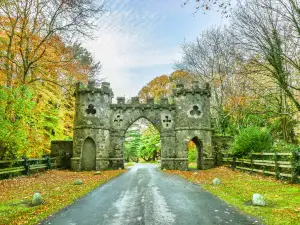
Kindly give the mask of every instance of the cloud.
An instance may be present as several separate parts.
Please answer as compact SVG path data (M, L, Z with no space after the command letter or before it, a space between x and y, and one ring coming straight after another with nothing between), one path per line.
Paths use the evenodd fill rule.
M168 74L172 72L173 63L181 58L181 44L185 38L192 41L200 31L213 23L215 21L219 22L220 18L211 13L207 16L200 13L194 17L190 15L194 10L193 5L183 8L180 5L182 0L108 0L108 5L109 11L99 20L99 29L96 34L97 39L84 43L84 46L94 55L96 59L101 61L103 68L101 76L111 83L115 96L135 96L141 88L153 78L162 74Z
M104 15L99 22L99 29L96 34L97 39L84 44L93 54L97 60L100 60L103 67L101 76L106 78L110 82L116 95L135 96L143 85L150 81L153 77L161 74L155 74L151 75L151 67L158 67L163 64L170 64L169 69L161 72L169 72L172 66L174 59L179 57L180 46L176 47L170 46L166 46L160 49L161 43L153 37L155 33L156 28L165 20L165 16L155 10L148 10L145 6L146 1L122 0L116 0L109 3L109 12ZM144 68L148 69L147 73L140 74L131 70L133 68ZM145 76L149 79L147 82L141 77Z
M162 52L156 51L155 48L151 32L155 31L155 26L160 23L163 18L156 12L149 11L144 9L141 10L138 6L137 1L122 1L116 0L113 4L109 5L110 11L101 18L99 25L100 28L96 35L98 37L96 41L89 42L87 46L102 63L105 68L113 68L117 67L122 68L148 65L152 63L151 57L155 65L159 62L155 57L159 59L163 59Z

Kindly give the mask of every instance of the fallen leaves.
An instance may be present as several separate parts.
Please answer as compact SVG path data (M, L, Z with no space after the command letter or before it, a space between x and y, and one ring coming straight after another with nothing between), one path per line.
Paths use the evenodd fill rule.
M0 180L0 224L35 224L39 221L56 212L60 209L70 204L75 200L84 195L96 187L110 179L124 172L126 170L120 170L102 171L100 175L95 176L93 171L89 172L77 172L62 170L51 170L44 173L33 175L28 177L22 176L6 180ZM29 207L28 201L31 201L32 197L35 192L41 193L45 203L36 207ZM80 178L84 183L81 185L74 185L74 181Z
M250 175L250 174L232 170L226 167L218 167L207 170L200 170L195 173L195 171L181 171L175 170L166 172L171 174L175 174L183 177L194 183L199 184L205 189L236 207L246 213L259 217L263 217L265 223L274 225L291 224L297 224L300 220L299 206L300 198L300 184L285 184L271 177L265 177L261 175ZM254 193L259 193L264 196L268 206L264 207L256 207L245 203L249 201ZM221 180L221 184L217 186L212 185L212 180L217 177Z

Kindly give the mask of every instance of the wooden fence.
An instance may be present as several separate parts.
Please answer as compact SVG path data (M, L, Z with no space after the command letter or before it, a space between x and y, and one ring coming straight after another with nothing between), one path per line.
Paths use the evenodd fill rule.
M279 179L285 178L289 179L294 183L300 183L300 152L291 152L289 153L252 153L247 157L241 158L237 158L227 153L222 153L222 158L223 164L230 167L234 169L238 169L251 172L260 173L264 175L272 175Z
M30 159L30 158L23 157L23 159L11 160L6 160L0 161L0 178L12 176L10 175L17 175L22 174L29 175L32 171L47 170L53 168L60 167L61 165L61 157L54 157L52 158L48 156L46 156L42 158L34 158Z

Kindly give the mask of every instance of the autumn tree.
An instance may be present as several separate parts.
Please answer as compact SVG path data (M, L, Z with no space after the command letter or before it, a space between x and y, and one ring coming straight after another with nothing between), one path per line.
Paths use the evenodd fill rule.
M183 7L189 4L191 4L195 3L195 10L193 14L197 13L199 11L205 12L210 10L214 10L214 9L221 12L221 14L226 16L227 17L228 17L230 12L232 0L184 0L182 4Z
M141 100L145 102L147 98L154 98L154 102L159 102L162 97L165 97L170 98L172 93L172 88L174 88L177 82L178 83L185 83L186 86L190 85L192 80L194 79L193 75L181 70L176 70L170 74L170 76L166 75L163 75L156 77L153 79L139 91L139 96Z
M77 42L83 38L90 38L96 27L95 22L104 11L104 4L98 5L93 1L89 0L78 1L38 0L5 0L0 3L0 95L3 113L3 119L0 123L0 157L17 157L21 155L26 155L32 157L37 157L44 153L49 153L51 139L63 139L72 137L73 125L74 100L71 94L74 83L81 81L86 81L88 76L95 76L101 67L100 63L96 62L90 53ZM24 107L20 106L16 100L15 96L24 101ZM19 137L22 144L15 144L14 139ZM20 132L13 132L16 128Z
M223 133L225 132L227 118L229 112L224 111L224 104L226 96L226 85L231 78L236 68L236 64L240 59L240 55L231 40L228 28L216 27L218 28L213 28L203 31L195 41L186 42L182 45L183 55L182 60L177 63L177 67L194 75L199 82L203 84L207 82L212 88L212 113L215 119L216 129Z
M252 56L256 54L259 57L253 57L256 63L267 71L270 77L275 80L278 85L284 92L289 99L294 103L298 110L300 110L300 103L296 96L296 91L299 89L293 86L298 77L297 73L294 73L292 68L295 66L294 60L298 60L298 38L292 36L293 32L291 28L291 24L284 20L282 15L278 11L282 9L282 4L277 4L275 9L273 0L264 1L264 3L257 0L251 0L244 4L240 3L239 2L238 7L233 16L233 21L232 28L234 31L236 43L246 52Z
M169 85L170 85L169 81L169 77L166 75L163 75L156 77L152 80L140 90L139 95L140 99L145 102L147 99L148 98L154 98L155 103L156 102L159 102L161 97L166 97L170 96L170 90Z
M56 43L61 40L65 42L73 41L83 37L90 37L95 27L95 21L104 11L104 4L98 5L93 1L89 0L76 1L44 0L25 0L21 1L15 0L3 0L0 5L0 14L1 20L0 24L2 41L1 44L3 45L0 57L3 61L4 67L0 69L6 74L6 86L13 86L13 79L16 75L20 83L24 84L40 80L49 80L48 75L39 70L42 66L51 64L55 65L62 62L68 61L73 59L63 57L58 59L50 59L46 56L51 53L50 47L52 51L58 47Z

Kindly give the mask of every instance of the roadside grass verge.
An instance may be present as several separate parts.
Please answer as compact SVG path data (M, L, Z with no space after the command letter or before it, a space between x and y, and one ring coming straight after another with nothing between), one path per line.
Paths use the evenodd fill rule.
M207 170L191 171L179 171L175 170L171 171L164 171L168 173L179 175L194 183L199 184L206 190L217 196L245 213L249 214L261 219L265 224L274 225L292 225L299 224L300 218L300 184L285 184L271 177L264 177L260 175L252 175L238 171L234 171L225 167L219 167ZM268 206L264 207L254 206L250 204L253 193L258 193L263 195ZM217 177L222 180L219 186L212 185L212 180Z
M126 166L134 166L134 162L130 161L130 162L125 163Z
M64 170L50 170L43 173L32 175L27 177L23 176L5 180L0 180L0 224L36 224L40 221L46 218L52 214L69 205L95 188L121 173L125 172L125 170L117 170L101 171L101 175L94 175L95 171L83 172L76 172ZM35 192L41 193L44 203L38 206L32 207L31 204L32 197ZM74 185L75 179L81 179L84 183L81 185Z

